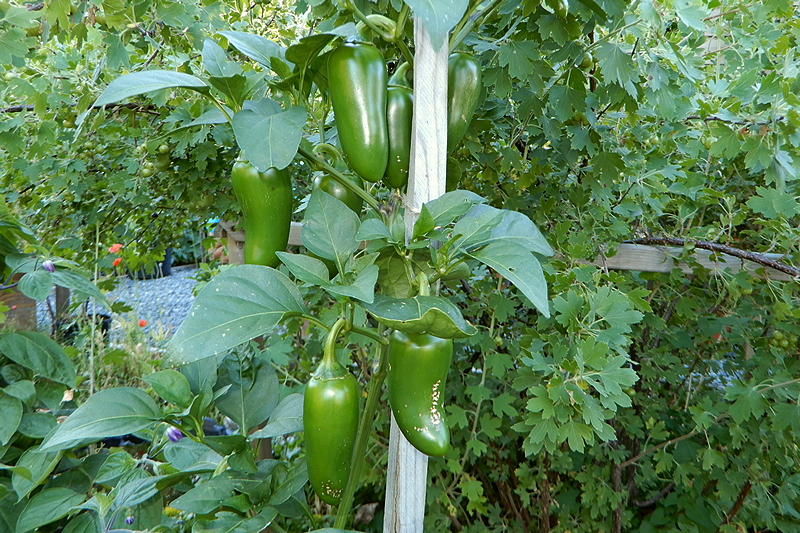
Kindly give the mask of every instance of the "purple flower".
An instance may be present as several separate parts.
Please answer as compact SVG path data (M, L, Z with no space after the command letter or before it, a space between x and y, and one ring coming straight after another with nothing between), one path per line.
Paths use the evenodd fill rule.
M167 428L166 433L167 437L173 442L179 442L184 436L182 431L175 427L171 426Z
M126 524L131 525L134 523L135 519L136 518L132 515L130 515L125 518L125 520Z
M42 265L45 271L51 273L55 272L55 267L54 263L50 260L45 260Z

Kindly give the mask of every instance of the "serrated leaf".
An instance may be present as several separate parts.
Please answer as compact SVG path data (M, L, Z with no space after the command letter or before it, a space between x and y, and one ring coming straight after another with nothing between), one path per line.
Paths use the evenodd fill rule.
M271 168L283 169L292 162L299 146L302 135L302 130L305 124L307 113L305 108L297 106L282 112L268 115L257 112L252 109L242 109L233 116L233 127L237 143L244 152L247 158L259 171L264 172Z
M465 338L475 334L478 330L464 319L458 307L445 298L432 296L418 296L411 298L391 298L381 295L376 295L373 304L361 304L365 309L379 322L390 328L413 334L428 334L444 339Z
M753 211L760 213L767 218L772 219L782 216L788 218L800 213L800 204L793 195L777 189L770 189L762 187L756 187L757 196L751 196L746 203Z
M356 236L360 223L358 216L341 201L319 189L314 189L311 195L305 213L305 220L301 238L305 247L313 253L323 258L335 261L339 272L343 272L349 256L358 249L359 243Z
M492 268L516 286L523 294L545 317L549 317L549 303L547 297L547 285L540 263L531 252L518 243L497 241L469 254L473 258Z
M405 0L416 16L420 17L430 37L431 43L435 50L439 49L444 42L449 31L454 28L464 14L468 6L468 0Z
M305 305L296 287L286 275L276 270L258 265L241 265L219 274L198 294L186 318L178 329L168 345L168 355L173 362L184 364L215 355L271 331L286 313L294 312L301 313L305 311Z
M191 75L179 72L160 70L151 70L127 74L113 80L106 88L92 106L98 107L117 102L126 98L166 88L174 88L205 89L209 86L200 79Z
M276 255L296 278L306 283L319 286L328 284L329 280L329 272L327 267L323 261L313 257L301 254L296 254L285 252L276 252Z

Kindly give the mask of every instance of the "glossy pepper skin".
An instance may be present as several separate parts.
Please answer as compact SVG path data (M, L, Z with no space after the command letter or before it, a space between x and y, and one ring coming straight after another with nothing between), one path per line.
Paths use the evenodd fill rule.
M234 191L243 209L245 231L244 260L246 264L254 264L275 267L280 263L275 253L286 250L291 223L293 197L291 179L288 171L271 168L264 172L260 172L248 162L239 160L235 163L231 173Z
M316 494L326 503L335 504L339 502L348 480L357 431L359 414L359 392L356 378L336 360L334 349L335 334L332 341L326 341L323 360L307 384L304 393L303 418L305 441L306 461L310 483Z
M390 337L387 356L389 365L387 380L390 406L399 428L408 441L421 452L430 456L442 456L448 451L450 440L449 429L446 423L443 402L447 373L451 362L453 351L453 339L443 339L425 334L408 334L395 330Z
M350 189L343 185L336 179L327 175L320 175L314 179L313 188L319 188L338 199L347 205L351 210L360 215L363 203L363 199ZM363 188L363 181L357 176L345 174L347 179L359 187Z
M478 104L482 84L481 79L481 69L479 61L473 56L463 53L452 53L448 59L448 123L447 146L448 153L452 152L465 135Z
M387 108L386 112L389 143L389 156L383 182L390 188L402 189L406 187L409 177L412 121L413 115L413 94L410 88L400 86L390 86L387 91Z
M366 44L344 43L330 53L328 64L328 75L329 93L337 126L341 147L352 169L366 181L377 182L383 177L388 159L388 135L386 117L387 72L382 54L376 47Z

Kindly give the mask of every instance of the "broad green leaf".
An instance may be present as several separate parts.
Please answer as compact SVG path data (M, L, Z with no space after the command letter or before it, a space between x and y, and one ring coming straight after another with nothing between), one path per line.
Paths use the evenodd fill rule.
M279 505L286 501L303 488L308 481L308 475L306 462L304 460L294 464L285 480L278 486L269 498L268 505Z
M192 393L188 379L178 371L171 369L157 372L142 378L162 399L183 408L187 407L192 402Z
M360 225L359 217L341 201L319 189L315 189L311 194L305 214L305 222L301 236L304 246L313 253L323 258L335 261L339 272L343 272L349 256L358 249L359 243L355 236Z
M343 285L327 284L323 286L326 291L335 295L344 296L356 299L366 303L372 303L374 298L375 288L378 279L379 271L379 267L373 264L368 266L358 274L352 285Z
M97 286L82 275L73 271L59 269L52 273L53 282L59 286L70 289L73 293L73 301L78 301L83 300L89 297L95 298L97 302L110 309L110 303Z
M196 486L176 499L172 501L171 506L187 513L206 514L211 512L218 508L224 500L232 496L234 491L234 482L223 476L216 476Z
M242 74L242 69L237 63L230 61L222 48L215 42L211 39L206 38L202 52L203 66L207 73L212 77L223 78L236 76Z
M92 106L98 107L117 102L126 98L166 88L176 88L180 87L194 89L207 89L208 85L200 79L188 74L178 72L161 70L151 70L127 74L113 80L106 88Z
M100 530L96 520L90 513L82 513L73 517L66 525L62 533L100 533Z
M470 191L464 190L456 190L447 193L425 204L426 208L433 218L435 226L441 227L449 224L468 212L474 205L484 203L485 199L478 195Z
M22 418L23 408L22 402L18 399L0 391L0 420L3 420L0 424L0 446L5 446L9 441L16 431Z
M315 34L301 38L297 43L290 45L286 51L285 59L290 62L295 64L300 72L304 71L309 63L315 59L335 36L328 34Z
M287 396L277 405L270 416L269 422L264 428L249 435L250 440L254 439L269 438L283 435L303 430L303 395L295 393Z
M282 59L285 55L285 49L278 44L266 38L259 35L237 31L219 31L218 34L226 38L230 44L234 46L240 52L267 68L271 68L271 58L276 57Z
M434 229L435 225L434 219L424 204L423 205L419 215L413 226L411 240L416 240L422 237Z
M411 298L391 298L381 295L376 295L373 304L361 304L365 309L379 322L390 328L413 334L428 334L445 339L452 338L465 338L477 333L477 329L464 319L458 307L445 298L432 296L418 296Z
M409 5L416 16L420 17L429 35L434 49L440 49L446 39L449 31L454 28L464 14L468 6L468 0L405 0L405 3Z
M104 484L115 480L119 478L124 474L136 467L138 463L128 452L122 451L109 454L101 468L100 468L94 481L98 484Z
M636 86L639 81L639 76L630 54L625 52L617 45L605 41L601 41L598 46L596 57L604 77L607 82L613 82L624 88L628 94L635 98L637 94Z
M17 460L16 467L27 469L27 474L17 473L12 473L12 484L14 491L18 497L18 501L21 501L37 487L46 482L51 473L61 459L63 452L61 451L45 453L36 448L30 448L24 452L22 456Z
M358 231L355 237L357 241L364 241L380 239L384 239L391 241L392 237L389 229L384 222L376 218L372 218L362 221Z
M101 391L92 396L61 424L54 434L50 435L41 445L41 451L65 449L86 441L97 441L107 437L125 435L145 428L161 417L161 411L152 399L142 390L130 387L120 387Z
M235 75L230 77L210 77L208 81L211 86L212 86L228 97L233 102L235 106L240 106L244 99L247 82L247 78L242 75Z
M541 266L533 254L520 244L498 241L471 253L470 256L490 267L514 284L544 317L549 317L549 303L547 297L547 286Z
M45 300L51 293L53 286L53 279L52 274L44 270L35 270L22 276L18 284L18 290L30 298L39 301Z
M19 28L13 27L0 34L0 63L7 65L11 65L15 58L24 58L28 50L27 43L32 42L27 37L25 31Z
M468 250L478 243L484 242L491 238L493 230L501 221L504 215L502 210L492 209L482 205L475 205L460 219L456 223L453 229L453 235L461 235L454 247L456 248Z
M168 355L173 362L184 364L215 355L271 331L280 321L285 314L291 312L301 313L305 311L305 305L296 287L285 274L267 267L256 265L241 265L219 274L198 294L185 320L178 329L168 345Z
M135 478L117 486L111 494L114 498L111 508L112 510L127 507L133 507L149 499L158 492L157 483L162 480L164 476L146 476Z
M73 388L76 383L76 374L73 364L60 345L45 335L40 333L28 331L10 333L0 336L0 353L15 362L31 370L38 375Z
M55 521L67 515L72 508L80 504L85 500L85 496L66 488L50 488L42 491L32 497L20 515L16 525L16 533L25 533L36 530L40 527Z
M233 127L237 143L244 152L248 160L260 171L264 172L271 168L283 169L291 163L298 149L306 119L307 113L305 108L297 106L282 112L271 114L261 113L252 109L244 109L236 113L233 117Z
M44 439L57 425L57 419L51 412L37 412L32 412L24 413L21 419L17 430L20 434L37 439Z
M318 259L304 254L296 254L285 252L276 252L276 254L294 276L303 282L315 285L324 285L328 283L329 279L329 272L325 263Z
M268 525L277 517L278 511L273 507L267 507L257 515L249 518L245 518L237 514L226 512L216 513L214 521L198 520L193 529L195 531L199 533L259 533L267 528Z
M275 371L270 365L259 360L254 360L253 365L247 368L237 359L229 356L219 369L218 386L230 385L229 389L215 401L215 405L219 411L229 417L240 426L245 434L268 418L279 401L280 395L280 386Z
M480 214L484 212L496 212L500 214L500 221L491 230L490 235L487 239L474 244L475 247L489 244L495 242L511 242L521 245L526 249L544 256L552 256L554 252L539 230L528 217L518 212L506 210L500 210L484 205L477 205L474 209L475 213Z

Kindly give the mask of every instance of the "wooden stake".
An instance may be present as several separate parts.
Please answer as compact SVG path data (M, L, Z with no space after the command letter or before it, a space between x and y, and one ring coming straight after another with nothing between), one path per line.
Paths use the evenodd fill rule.
M447 120L447 80L448 48L446 39L439 50L434 50L427 31L418 17L414 20L415 40L414 75L414 113L409 184L405 202L405 222L408 235L419 215L422 204L441 196L445 191ZM392 416L384 523L384 533L422 533L425 508L425 496L427 480L427 457L411 446L402 434Z

